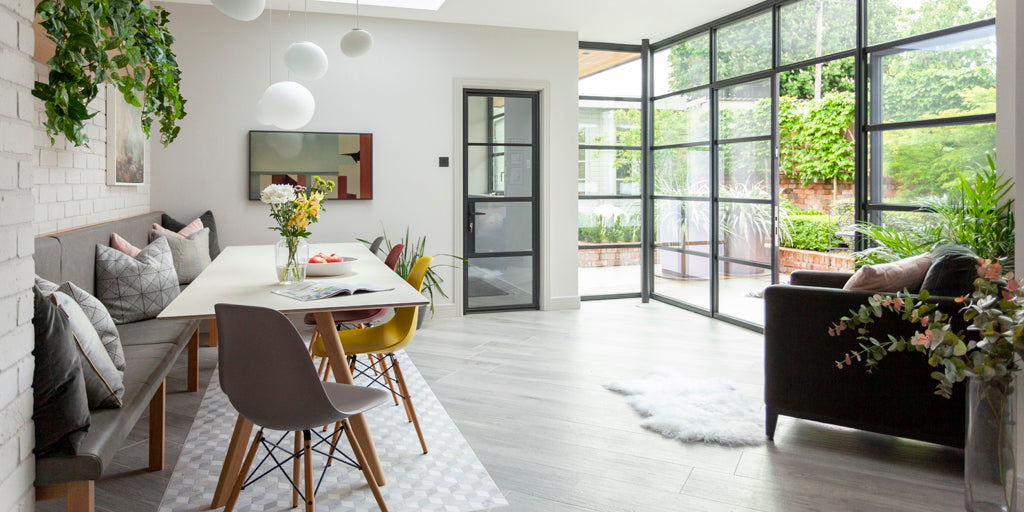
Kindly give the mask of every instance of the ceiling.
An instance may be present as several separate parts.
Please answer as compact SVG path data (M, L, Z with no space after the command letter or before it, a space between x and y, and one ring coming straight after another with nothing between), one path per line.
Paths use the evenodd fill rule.
M761 0L542 0L448 0L436 11L360 5L360 16L429 21L577 32L581 41L638 44L644 38L657 41L761 2ZM292 10L301 10L306 1L310 12L355 14L355 5L314 0L271 0L275 9L287 9L290 1ZM210 0L173 0L177 2L210 5ZM372 31L372 20L365 27Z

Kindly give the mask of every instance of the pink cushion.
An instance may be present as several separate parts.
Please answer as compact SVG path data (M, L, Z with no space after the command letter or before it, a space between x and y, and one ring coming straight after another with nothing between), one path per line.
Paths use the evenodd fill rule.
M931 264L931 256L929 252L890 263L874 265L866 265L860 268L844 285L843 290L882 292L899 292L905 289L912 293L918 293Z
M152 226L152 229L164 234L171 235L175 235L183 237L187 237L202 230L204 227L199 217L188 224L179 231L177 232L172 231L155 222Z
M140 253L141 249L136 247L124 239L116 233L112 233L109 246L113 248L133 258L135 258Z

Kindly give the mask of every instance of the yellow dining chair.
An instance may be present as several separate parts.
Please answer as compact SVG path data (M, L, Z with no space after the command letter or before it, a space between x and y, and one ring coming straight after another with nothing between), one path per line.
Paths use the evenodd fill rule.
M395 308L395 314L390 320L380 325L358 329L338 331L345 354L349 357L350 370L371 377L371 386L375 384L387 387L396 396L401 397L409 420L414 424L423 452L427 454L427 447L398 361L394 354L408 345L413 339L417 324L419 306ZM406 281L419 291L432 260L428 255L419 259L410 271ZM328 357L322 340L318 338L313 345L312 355L316 357ZM366 354L369 359L368 364L358 360L357 356ZM395 391L392 383L397 384L399 390Z

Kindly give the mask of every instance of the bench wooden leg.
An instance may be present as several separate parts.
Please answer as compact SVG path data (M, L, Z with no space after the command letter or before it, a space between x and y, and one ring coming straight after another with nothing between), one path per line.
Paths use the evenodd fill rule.
M94 512L94 481L80 481L36 487L36 499L40 501L63 498L67 500L67 504L66 508L67 512Z
M218 332L216 318L209 320L209 347L218 347Z
M188 351L188 359L187 392L197 392L199 387L198 368L198 347L199 333L197 328L189 340Z
M150 404L149 431L149 471L160 471L164 469L165 455L165 426L166 404L166 379L160 386L151 400Z

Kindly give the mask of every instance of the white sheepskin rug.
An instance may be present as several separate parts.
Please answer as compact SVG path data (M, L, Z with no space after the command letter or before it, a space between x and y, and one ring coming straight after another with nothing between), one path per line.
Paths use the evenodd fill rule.
M730 446L759 445L765 442L765 426L762 400L748 397L739 392L734 385L720 379L693 379L668 370L657 370L652 374L644 377L603 384L605 388L628 396L628 402L643 418L641 427L660 433L665 437L682 441L712 443Z

